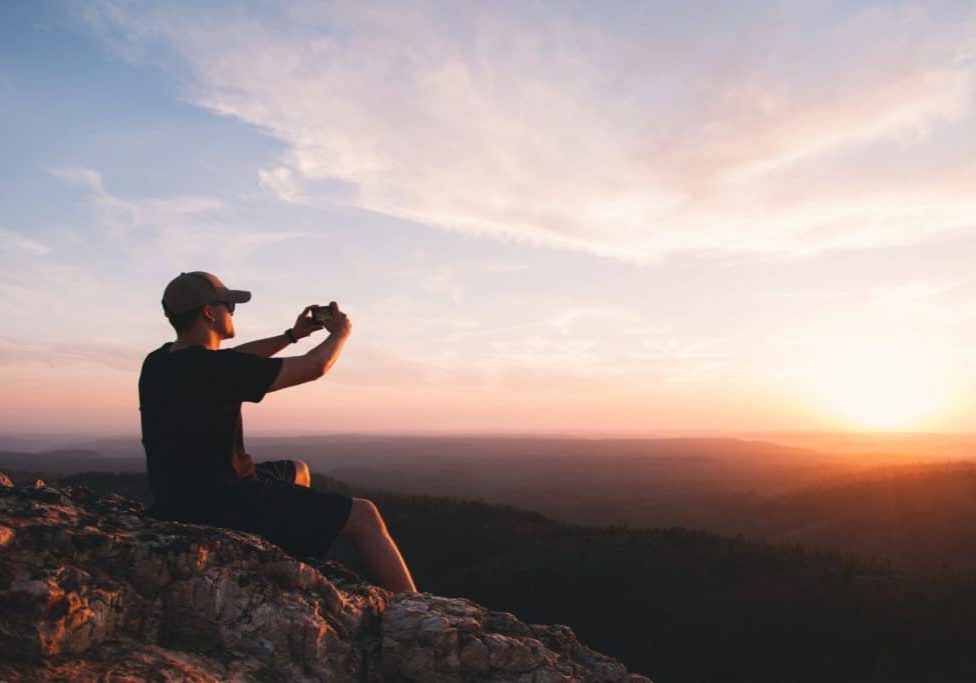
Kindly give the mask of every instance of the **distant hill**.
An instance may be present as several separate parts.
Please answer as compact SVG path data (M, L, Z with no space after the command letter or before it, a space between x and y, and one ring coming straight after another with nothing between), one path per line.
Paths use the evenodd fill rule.
M836 549L866 557L891 561L898 568L921 571L976 570L976 462L959 462L880 468L781 496L741 510L726 522L724 531L742 533L754 538Z
M452 496L538 511L561 522L599 526L616 525L637 528L679 527L835 550L891 563L894 568L927 571L976 569L976 502L973 498L973 465L965 463L912 463L904 457L873 457L864 463L850 456L738 439L599 439L436 437L248 438L248 449L256 459L294 458L308 461L314 470L363 489L392 491L412 495ZM112 449L113 457L92 449L62 449L33 453L0 451L0 467L36 478L47 472L145 472L145 461L138 440L102 440L95 445ZM134 457L122 457L130 448L139 448Z
M0 470L18 472L20 477L32 473L40 474L53 473L60 475L81 472L134 472L145 471L145 458L110 459L97 451L85 449L58 449L38 452L0 451Z
M597 439L444 437L440 438L368 438L318 441L307 439L248 439L249 450L257 458L290 458L308 461L315 470L361 486L418 494L461 496L539 510L558 519L580 523L701 526L713 518L725 518L730 506L739 506L742 500L785 493L834 476L865 469L851 459L810 450L735 439ZM687 517L695 509L701 521Z
M712 491L666 490L666 496L627 497L624 493L602 499L562 493L562 489L547 489L561 498L547 501L544 486L535 489L527 485L517 495L500 493L496 499L524 501L524 509L565 512L569 518L578 507L590 504L591 512L577 516L592 525L614 524L634 528L675 527L694 528L761 541L793 544L836 551L891 565L893 569L932 572L976 570L976 463L964 462L878 468L829 479L777 496ZM141 460L106 460L69 451L37 457L33 454L0 454L0 468L15 472L15 478L25 481L52 476L72 481L76 478L64 475L85 472L80 481L97 482L100 489L113 489L144 503L151 498L145 477L113 476L114 472L145 472ZM444 482L406 486L406 494L423 495L444 489L452 479L446 476ZM368 480L395 490L394 482L387 475L358 479L356 490L378 490L362 484ZM559 485L567 488L575 481L585 481L585 472ZM455 486L455 497L465 497L465 486ZM14 471L14 462L34 469ZM45 466L57 463L56 475Z

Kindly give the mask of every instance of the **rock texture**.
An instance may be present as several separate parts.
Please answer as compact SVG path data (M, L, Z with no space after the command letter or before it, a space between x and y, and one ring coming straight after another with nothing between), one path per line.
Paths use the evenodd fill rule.
M213 527L159 521L143 517L141 505L116 495L100 496L83 487L55 489L38 482L33 486L15 487L0 473L0 680L7 681L521 681L536 683L563 681L649 682L647 678L629 673L623 665L582 645L568 626L526 625L511 614L492 611L466 600L419 594L396 596L362 581L332 562L301 562L257 536Z

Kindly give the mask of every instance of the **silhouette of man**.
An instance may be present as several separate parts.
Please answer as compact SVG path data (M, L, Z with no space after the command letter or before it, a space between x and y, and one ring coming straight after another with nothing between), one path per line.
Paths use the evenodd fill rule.
M311 471L304 462L291 460L254 463L244 447L241 408L242 401L260 402L266 394L321 378L335 363L352 329L347 316L332 302L332 317L322 325L312 318L311 306L304 309L293 326L280 335L220 350L221 342L235 336L233 316L236 305L250 301L251 292L228 289L215 275L200 271L181 273L166 286L162 301L164 312L178 337L146 355L139 380L142 439L147 458L147 467L155 501L148 513L159 518L223 526L258 533L294 554L324 555L339 535L350 536L361 555L368 575L375 583L394 592L416 591L413 579L376 506L370 500L311 489ZM324 327L330 336L304 355L272 359L276 352Z

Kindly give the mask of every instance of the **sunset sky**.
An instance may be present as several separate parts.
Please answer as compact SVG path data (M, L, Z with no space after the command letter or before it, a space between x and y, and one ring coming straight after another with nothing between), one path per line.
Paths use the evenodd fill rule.
M139 433L137 377L144 356L174 336L159 307L163 288L179 271L206 270L254 297L235 312L236 343L282 333L306 304L339 301L354 325L344 355L325 379L277 393L245 408L245 427L251 434L503 432L624 435L822 429L970 432L976 393L976 5L961 2L419 3L166 3L3 2L0 17L0 432ZM280 354L303 354L321 333Z

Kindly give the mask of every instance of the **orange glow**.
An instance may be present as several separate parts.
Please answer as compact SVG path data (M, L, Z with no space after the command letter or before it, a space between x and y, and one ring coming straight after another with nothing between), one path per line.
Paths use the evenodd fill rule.
M941 364L937 354L914 343L902 340L859 340L839 349L830 356L818 373L820 394L827 408L856 428L871 430L910 430L919 428L948 409L948 393Z
M646 436L675 431L686 433L836 429L913 431L923 429L943 430L966 425L972 394L949 395L948 369L959 366L943 354L902 344L873 345L845 343L820 367L808 368L810 380L776 388L734 377L724 378L720 392L713 382L673 384L651 376L615 378L513 372L496 376L461 377L451 382L419 378L382 382L340 366L320 382L268 395L259 405L245 404L245 434L297 435L327 433L530 433ZM139 433L140 421L137 385L138 369L114 369L89 362L13 366L0 370L0 433Z

